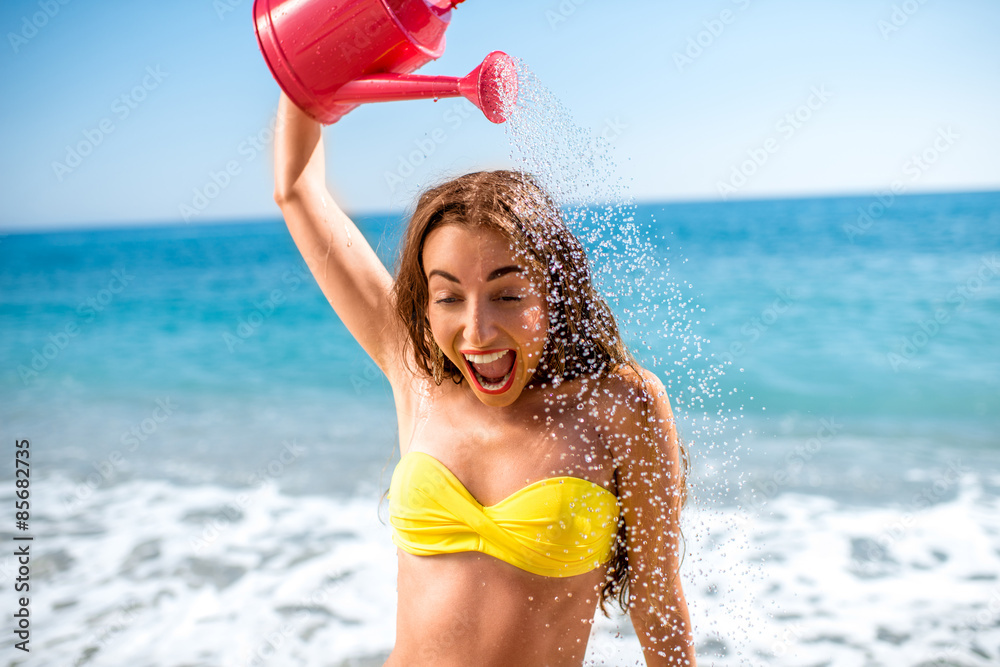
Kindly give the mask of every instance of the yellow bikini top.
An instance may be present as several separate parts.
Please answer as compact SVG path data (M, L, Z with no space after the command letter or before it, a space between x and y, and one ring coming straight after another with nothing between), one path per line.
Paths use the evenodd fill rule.
M619 505L616 495L597 484L579 478L564 476L540 480L517 491L495 505L483 506L469 492L453 473L434 457L421 452L410 452L402 457L392 476L389 495L389 507L394 543L406 552L417 555L431 555L471 551L488 554L529 572L548 577L570 577L588 572L609 560L618 530Z

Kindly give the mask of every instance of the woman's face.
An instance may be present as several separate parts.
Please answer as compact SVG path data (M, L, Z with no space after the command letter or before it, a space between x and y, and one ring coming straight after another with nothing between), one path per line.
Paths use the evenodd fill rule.
M474 393L484 404L497 407L508 406L516 400L533 375L541 358L548 326L546 304L539 277L531 274L527 262L515 255L507 238L494 230L446 224L431 231L424 242L423 264L428 282L429 297L427 313L434 338L446 357L460 370Z

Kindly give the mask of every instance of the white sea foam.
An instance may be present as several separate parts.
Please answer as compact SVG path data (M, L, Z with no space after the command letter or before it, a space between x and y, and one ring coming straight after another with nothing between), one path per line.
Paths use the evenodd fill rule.
M759 514L695 512L689 518L698 529L691 551L700 562L688 571L690 582L687 592L705 663L721 665L910 665L931 664L978 665L997 664L1000 654L1000 501L969 474L960 480L958 496L946 502L904 507L854 507L841 505L829 498L788 493L776 496ZM736 557L747 567L728 565ZM749 542L738 534L743 529Z
M268 485L244 491L208 486L184 487L161 481L136 481L99 490L84 502L68 507L57 501L71 485L62 477L35 479L33 524L31 605L33 626L31 664L88 665L381 665L394 643L396 554L387 528L377 518L378 492L347 500L316 496L289 496ZM969 666L996 664L1000 656L1000 502L971 475L965 475L954 499L920 508L850 507L820 496L780 493L759 513L689 507L685 520L687 553L682 571L701 663L705 665L917 665L942 660ZM597 616L587 658L587 665L642 665L638 642L627 619ZM0 579L8 584L16 574L12 556L0 561Z
M47 508L34 516L32 601L33 627L32 654L53 665L180 665L339 664L352 658L371 657L371 664L381 664L394 642L395 553L386 528L377 518L378 496L339 501L318 497L290 497L267 485L244 492L207 486L181 487L162 481L132 482L96 491L86 502L69 508L57 501L71 486L64 479L50 478L34 482L34 507ZM9 581L14 563L8 558L0 576Z

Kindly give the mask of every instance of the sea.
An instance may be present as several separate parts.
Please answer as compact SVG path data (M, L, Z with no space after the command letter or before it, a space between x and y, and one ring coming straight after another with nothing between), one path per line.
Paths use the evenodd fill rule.
M396 558L383 499L398 452L393 398L385 378L339 322L278 218L213 224L10 233L0 238L0 439L7 462L0 473L3 640L0 665L169 667L278 665L381 666L394 643ZM682 573L701 665L968 667L1000 662L1000 192L636 204L627 224L648 243L639 262L615 263L607 247L592 247L596 274L637 355L667 385L690 461ZM597 614L586 665L642 665L637 639L626 616ZM387 266L392 267L405 216L358 216L359 227ZM30 548L30 574L25 578L15 549ZM30 653L14 647L27 623ZM29 508L16 511L17 492L27 488ZM16 616L27 596L30 621Z

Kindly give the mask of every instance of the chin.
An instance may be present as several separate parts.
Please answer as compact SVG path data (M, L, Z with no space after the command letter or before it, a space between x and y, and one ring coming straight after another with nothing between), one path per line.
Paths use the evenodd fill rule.
M502 394L487 394L474 389L473 392L482 404L492 407L506 407L514 403L522 393L523 385L518 383Z

